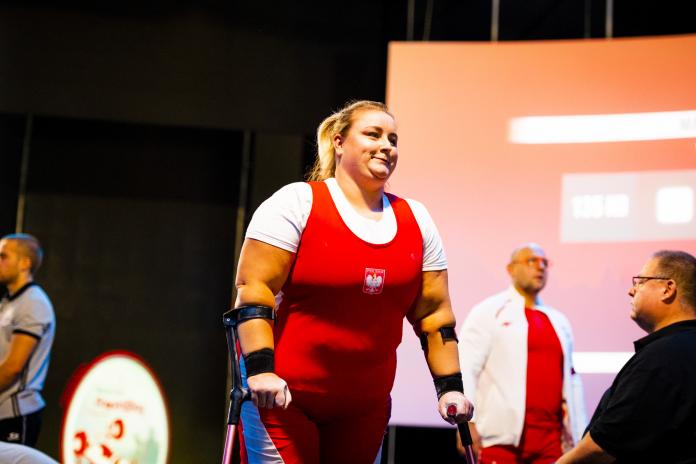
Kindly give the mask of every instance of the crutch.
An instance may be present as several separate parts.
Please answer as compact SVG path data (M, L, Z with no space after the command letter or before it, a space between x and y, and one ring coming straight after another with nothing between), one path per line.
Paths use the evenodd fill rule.
M467 464L476 464L476 461L473 449L473 440L468 426L468 422L464 422L457 424L461 441L465 451L465 457ZM456 406L453 404L449 404L447 410L448 416L452 418L456 417Z
M230 464L232 459L236 430L239 420L242 404L245 401L251 398L248 390L242 387L239 359L237 351L237 336L236 331L238 310L232 309L223 314L223 324L225 328L229 354L228 365L232 374L229 407L227 422L227 431L222 461L222 464Z

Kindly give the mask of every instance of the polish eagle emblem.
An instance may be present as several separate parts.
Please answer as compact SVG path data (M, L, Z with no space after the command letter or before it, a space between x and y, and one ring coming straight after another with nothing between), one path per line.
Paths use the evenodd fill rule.
M366 268L365 271L364 283L363 288L363 292L368 294L375 295L382 293L384 285L386 271L383 269L370 268Z

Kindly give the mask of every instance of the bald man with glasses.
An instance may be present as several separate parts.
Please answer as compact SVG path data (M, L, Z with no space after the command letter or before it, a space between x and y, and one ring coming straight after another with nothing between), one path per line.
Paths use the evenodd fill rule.
M572 368L573 337L569 321L560 311L544 305L538 295L546 285L550 263L543 249L538 244L528 243L514 249L506 269L512 282L510 287L476 305L469 314L460 333L460 359L465 390L469 398L475 398L476 412L469 425L480 464L546 464L555 462L565 449L572 447L580 438L586 424L585 406L580 378ZM459 441L459 451L463 451Z
M648 335L634 342L635 354L621 370L602 398L579 445L559 460L559 464L580 463L696 463L696 257L682 251L661 251L654 254L633 279L628 293L632 300L631 317Z

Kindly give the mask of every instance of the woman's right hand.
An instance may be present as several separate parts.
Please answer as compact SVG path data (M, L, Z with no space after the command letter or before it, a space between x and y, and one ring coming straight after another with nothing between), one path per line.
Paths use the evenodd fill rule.
M268 408L281 407L286 410L292 399L287 383L273 372L267 372L248 377L247 381L248 387L251 394L251 398L255 406L262 408Z

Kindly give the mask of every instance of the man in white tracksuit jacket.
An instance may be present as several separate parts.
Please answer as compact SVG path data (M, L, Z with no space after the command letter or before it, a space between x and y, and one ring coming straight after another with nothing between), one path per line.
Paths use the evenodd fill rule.
M559 311L543 305L538 297L546 282L548 263L543 250L537 244L525 244L515 250L507 267L512 283L511 287L483 301L472 309L461 329L459 347L465 393L474 400L476 408L470 427L481 463L512 464L531 463L538 464L553 463L561 456L563 447L567 449L580 440L586 424L586 416L581 380L572 367L573 337L568 319Z

